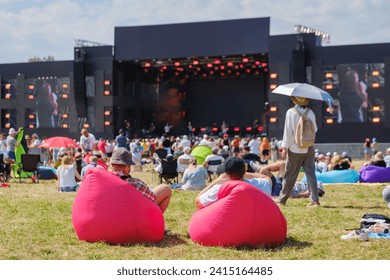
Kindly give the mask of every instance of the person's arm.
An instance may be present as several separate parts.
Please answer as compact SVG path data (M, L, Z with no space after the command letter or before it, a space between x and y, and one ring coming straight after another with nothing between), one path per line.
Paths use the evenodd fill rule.
M60 174L62 166L59 166L57 170L57 191L60 191Z
M195 200L195 204L199 209L204 207L200 202L200 196L202 195L211 189L214 185L219 184L221 184L228 180L228 179L225 173L223 174L222 174L198 194Z
M82 178L76 168L74 168L75 177L80 181L82 180Z

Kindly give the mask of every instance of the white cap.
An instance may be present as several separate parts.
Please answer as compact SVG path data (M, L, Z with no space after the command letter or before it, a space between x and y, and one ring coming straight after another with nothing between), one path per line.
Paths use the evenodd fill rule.
M7 134L12 135L10 134L15 134L16 132L14 128L10 128L9 131L9 133Z

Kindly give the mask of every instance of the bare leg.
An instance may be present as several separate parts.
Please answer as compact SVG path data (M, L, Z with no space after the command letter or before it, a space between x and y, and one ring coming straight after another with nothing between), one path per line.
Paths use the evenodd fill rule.
M164 213L169 204L172 192L172 190L170 186L166 184L161 184L154 188L153 191L155 193L156 197L156 202L162 211Z

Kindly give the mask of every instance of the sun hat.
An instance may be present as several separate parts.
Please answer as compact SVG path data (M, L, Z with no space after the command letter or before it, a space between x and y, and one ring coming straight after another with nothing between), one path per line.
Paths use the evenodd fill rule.
M16 132L14 128L10 128L9 131L9 133L7 134L12 135L10 134L15 134Z
M309 100L308 98L300 97L292 96L291 98L294 104L298 105L299 106L307 106L309 104Z
M111 164L124 165L135 165L135 164L132 160L132 156L130 152L126 148L120 147L122 148L117 148L113 153L110 162Z

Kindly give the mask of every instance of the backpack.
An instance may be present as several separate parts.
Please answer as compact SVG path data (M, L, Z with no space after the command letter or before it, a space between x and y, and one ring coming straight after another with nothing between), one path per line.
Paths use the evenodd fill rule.
M306 117L309 111L307 107L304 113L303 114L298 110L296 108L292 108L299 114L299 119L295 134L295 141L299 148L306 148L314 146L316 133L315 135L315 127L313 123L310 118Z

